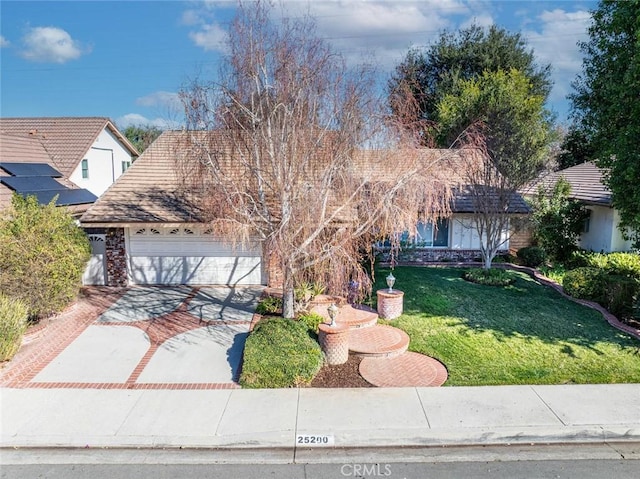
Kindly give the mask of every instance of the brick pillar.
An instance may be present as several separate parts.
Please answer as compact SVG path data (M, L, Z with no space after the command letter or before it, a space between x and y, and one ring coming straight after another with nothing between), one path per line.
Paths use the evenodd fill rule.
M403 314L403 300L404 292L395 289L389 292L389 289L382 289L377 291L377 310L380 317L384 319L394 319Z
M347 325L339 324L332 326L326 323L319 324L319 342L328 364L333 365L343 364L347 362L349 351L349 328Z
M126 256L125 237L123 228L108 228L106 232L105 244L105 248L107 275L107 285L112 286L123 287L128 285L127 265Z

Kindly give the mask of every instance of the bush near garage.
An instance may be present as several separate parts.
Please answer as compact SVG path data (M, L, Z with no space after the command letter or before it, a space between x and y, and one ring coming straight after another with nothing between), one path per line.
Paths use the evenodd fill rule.
M307 325L301 321L296 321L279 317L269 317L258 322L246 341L244 353L244 359L240 381L241 386L247 388L284 388L308 385L318 372L323 364L323 356L319 344L311 336Z
M4 211L0 220L0 290L9 297L20 300L26 304L30 319L37 319L60 311L75 299L81 286L82 275L90 256L90 244L83 230L77 226L66 208L55 206L55 197L48 205L39 205L36 198L32 196L25 198L14 194L11 207Z
M0 361L5 361L9 360L16 354L20 347L23 335L27 328L27 307L22 301L10 298L5 295L0 293Z

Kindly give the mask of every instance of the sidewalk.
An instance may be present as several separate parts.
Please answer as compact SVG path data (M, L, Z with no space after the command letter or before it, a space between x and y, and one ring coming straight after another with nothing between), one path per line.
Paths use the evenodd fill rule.
M322 452L310 448L367 449L402 447L516 445L578 443L640 442L640 384L613 385L519 386L430 388L227 390L85 389L1 389L1 428L0 445L4 448L72 447L79 448L222 448L230 452L253 449L276 452L282 462ZM298 435L319 436L320 445L311 445Z

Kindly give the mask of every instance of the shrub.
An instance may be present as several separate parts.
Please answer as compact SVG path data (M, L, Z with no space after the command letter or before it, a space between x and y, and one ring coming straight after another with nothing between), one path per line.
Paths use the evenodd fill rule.
M466 270L463 274L463 278L466 280L471 282L489 286L506 286L515 282L515 278L512 273L506 270L493 268L491 269L484 269L477 268Z
M604 255L595 255L598 256L604 256L604 267L610 274L621 275L640 279L640 255L633 253L623 253L617 252L615 253L611 253Z
M81 286L82 275L90 256L90 245L84 232L78 227L66 208L55 206L55 199L47 205L39 205L35 197L31 196L26 198L14 194L11 206L0 219L0 290L11 297L22 300L27 306L29 316L35 318L46 316L61 310L75 299Z
M261 315L272 315L281 312L282 308L282 298L275 296L268 296L261 300L260 300L256 308L256 312Z
M604 289L606 281L606 274L600 268L586 267L582 267L567 272L564 276L562 285L565 293L575 298L582 299L593 300L601 303L604 302Z
M3 294L0 294L0 361L5 361L11 359L17 352L20 348L22 337L27 327L27 306L21 301L16 299L12 299Z
M325 318L319 314L314 312L306 313L301 315L298 320L305 324L308 329L313 333L317 334L319 329L319 325L325 321Z
M532 267L537 267L541 265L545 262L546 258L546 253L543 248L536 246L530 246L522 248L517 251L517 257L522 261L525 266Z
M319 345L310 335L305 323L282 318L266 318L258 323L247 339L245 346L244 359L240 381L241 387L252 388L272 388L295 387L309 384L318 372L323 364L323 356Z
M636 299L640 291L640 282L637 280L624 275L606 275L604 295L605 302L603 306L616 317L623 320L634 316L634 308Z

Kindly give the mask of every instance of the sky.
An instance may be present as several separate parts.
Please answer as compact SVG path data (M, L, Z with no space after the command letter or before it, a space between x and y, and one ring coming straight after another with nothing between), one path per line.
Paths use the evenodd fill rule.
M121 129L131 125L153 125L163 128L177 128L183 123L176 92L195 77L215 79L225 49L226 27L234 15L235 1L55 1L1 0L0 5L0 117L48 116L109 116ZM586 40L591 11L597 7L597 1L579 0L406 0L384 1L350 0L331 1L327 0L289 1L284 6L289 15L294 16L306 9L316 18L319 36L330 42L353 66L364 61L377 63L383 83L411 47L424 47L433 43L444 30L455 30L475 23L482 26L496 25L512 32L520 32L534 52L540 65L551 64L554 86L547 105L557 116L559 122L567 122L569 107L566 95L571 92L571 83L581 70L582 56L576 43Z

